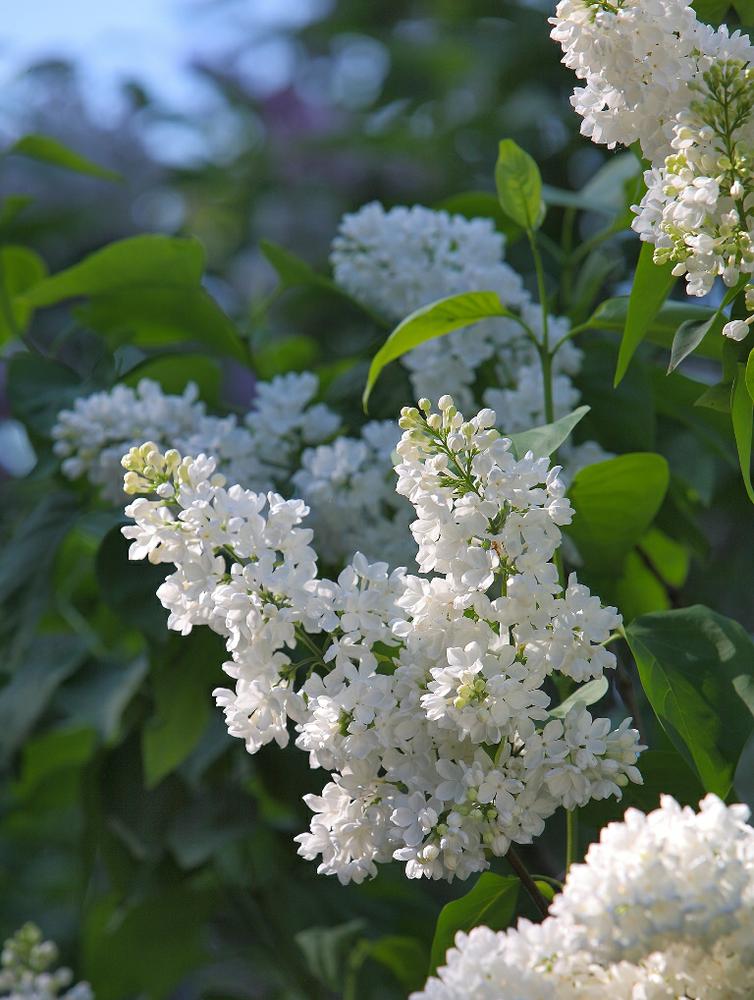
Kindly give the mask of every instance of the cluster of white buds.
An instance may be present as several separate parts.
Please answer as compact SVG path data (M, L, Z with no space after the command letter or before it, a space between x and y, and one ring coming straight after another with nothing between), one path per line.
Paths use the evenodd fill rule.
M411 1000L606 1000L743 1000L754 995L754 829L746 823L750 811L744 805L727 806L713 794L702 800L698 814L663 795L660 807L647 815L630 808L622 821L603 828L599 842L589 847L584 864L571 866L563 892L556 896L547 918L540 925L521 920L516 928L498 934L483 926L457 936L444 965Z
M374 876L378 863L400 859L410 877L463 878L488 866L491 855L504 856L512 843L530 843L557 807L573 808L595 798L618 796L629 781L638 781L639 734L626 721L614 730L607 719L595 719L578 700L562 719L551 717L546 681L555 672L577 683L600 676L616 662L606 646L621 619L572 577L563 585L553 559L572 512L556 468L529 453L518 459L495 428L495 413L487 408L466 421L447 395L436 412L426 400L402 413L397 490L416 510L412 528L421 577L355 556L335 581L319 578L303 501L257 493L216 480L213 459L155 455L152 445L130 453L125 462L134 484L153 478L149 490L127 508L131 557L176 565L157 594L170 613L167 625L184 633L203 623L224 636L231 659L223 666L236 685L216 692L231 734L243 738L250 753L272 740L284 746L293 726L296 745L308 754L311 766L332 772L322 794L305 797L314 814L310 831L297 837L300 853L343 882Z
M71 986L73 975L68 968L51 969L58 959L58 947L51 941L46 941L38 927L28 922L4 943L0 957L0 1000L93 1000L93 994L88 983L81 983Z
M632 225L643 240L655 245L655 263L673 263L673 275L685 276L688 295L706 296L719 276L729 288L754 273L754 47L746 36L722 26L716 30L698 20L689 0L560 0L553 20L552 37L564 47L564 61L587 85L576 90L572 103L583 117L582 131L596 142L629 144L638 141L653 166L644 174L647 188ZM722 332L737 341L747 336L751 319L730 321Z

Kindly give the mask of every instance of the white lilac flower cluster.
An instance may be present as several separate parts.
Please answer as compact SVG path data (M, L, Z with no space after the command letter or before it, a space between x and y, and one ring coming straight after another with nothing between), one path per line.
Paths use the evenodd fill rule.
M599 842L590 846L584 864L571 867L563 892L554 898L548 918L538 926L521 919L517 928L495 934L485 926L457 935L455 948L448 952L445 965L412 1000L605 1000L729 1000L754 996L754 830L746 822L750 811L743 805L727 806L713 794L702 800L698 814L663 795L660 807L647 815L634 809L627 810L623 821L603 828Z
M63 458L62 472L72 480L84 475L110 501L121 504L124 498L121 459L124 452L148 439L164 450L172 446L184 453L211 453L219 471L229 480L263 493L273 488L288 494L292 489L311 506L317 548L332 566L342 566L357 550L395 564L412 557L407 529L411 506L395 494L392 482L392 457L399 435L393 422L369 422L357 437L340 436L325 444L340 428L340 418L324 404L313 402L319 388L316 375L304 372L287 374L257 385L253 409L243 417L209 415L192 382L181 395L166 394L157 382L143 378L134 389L123 385L77 399L72 409L60 412L53 430L54 452Z
M235 687L215 692L231 734L244 740L249 753L272 741L285 746L293 722L296 745L332 776L320 795L305 796L314 814L310 831L297 837L300 853L343 882L374 876L378 863L401 860L409 877L462 878L488 867L490 855L504 856L512 843L530 843L558 807L575 808L592 798L619 797L627 782L638 781L639 736L627 720L615 729L577 702L562 720L550 716L546 682L555 672L578 683L600 676L616 662L605 645L621 618L573 577L561 585L553 559L572 512L556 467L530 453L517 459L494 427L496 414L486 409L467 422L446 395L435 413L427 400L402 414L397 491L412 503L419 577L357 555L335 580L320 579L304 502L225 485L210 457L182 458L177 451L160 452L152 442L132 450L124 459L126 492L143 494L127 508L131 558L176 565L157 594L169 613L168 626L185 634L202 623L225 637L230 658L223 666Z
M61 411L52 432L55 453L63 458L62 471L71 480L84 475L110 499L117 503L123 500L121 458L126 450L146 440L154 440L164 447L174 446L191 453L208 452L214 456L221 471L234 481L252 484L260 491L286 486L304 448L330 439L338 429L341 421L326 405L313 402L318 390L318 379L311 373L289 373L256 385L253 408L243 417L209 415L192 382L181 395L166 394L157 382L143 378L134 389L124 385L77 399L72 409Z
M412 312L443 297L471 291L494 291L505 306L517 311L536 337L541 335L541 308L532 301L518 274L503 259L505 240L489 219L470 219L418 206L385 209L375 201L344 217L332 246L331 260L335 281L353 297L392 322L398 322ZM482 397L483 404L496 410L499 424L508 434L546 423L541 368L538 351L519 323L509 318L494 318L425 343L404 355L402 360L410 375L414 397L437 398L442 392L450 392L461 408L475 407L474 384L481 365L493 361L495 386ZM571 342L566 342L554 357L553 394L556 417L571 411L580 398L571 378L580 370L582 354ZM550 323L552 341L558 340L568 329L568 320L552 316Z
M51 969L58 959L58 949L52 941L45 941L39 928L30 923L25 925L4 943L0 957L0 1000L92 1000L93 994L88 983L80 983L69 988L74 976L68 968Z
M754 45L740 32L729 33L725 25L715 29L698 21L688 0L561 0L552 21L552 37L564 47L564 61L587 86L576 89L571 103L583 118L582 132L597 143L629 145L637 140L652 166L644 175L647 188L632 226L643 240L655 245L654 259L658 264L672 262L674 276L685 276L689 295L707 295L718 276L730 287L754 271ZM723 332L734 339L744 339L754 318L727 323Z

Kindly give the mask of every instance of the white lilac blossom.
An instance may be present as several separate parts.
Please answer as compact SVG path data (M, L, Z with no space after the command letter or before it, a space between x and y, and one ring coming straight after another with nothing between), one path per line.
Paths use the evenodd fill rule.
M391 565L398 565L412 559L415 551L408 528L411 517L411 505L395 492L392 472L393 456L400 434L393 421L371 421L364 426L359 437L340 436L330 443L303 451L300 468L292 476L293 489L310 507L309 523L314 532L314 545L322 560L329 566L343 565L359 550L370 559L386 561Z
M151 439L165 448L172 446L191 453L208 452L214 456L220 469L231 479L264 490L285 487L304 447L326 441L335 434L341 421L326 405L313 402L319 387L315 374L288 373L256 386L253 408L243 417L209 415L192 382L181 395L166 394L158 383L143 378L134 389L123 385L77 399L72 409L60 412L53 433L55 453L63 458L62 470L71 480L84 475L110 500L123 501L121 455L131 447Z
M754 996L754 830L746 822L750 811L742 805L727 806L713 794L701 801L699 813L663 795L660 807L647 815L635 809L627 810L623 822L609 824L588 851L584 864L571 866L563 892L555 897L548 917L538 926L522 919L516 928L498 934L483 926L457 935L455 945L446 955L446 964L411 1000L604 1000L729 1000Z
M71 986L73 976L71 970L64 968L52 969L58 958L58 950L54 942L44 940L41 931L33 924L27 923L4 943L0 957L0 1000L92 1000L93 994L88 983L81 983Z
M685 276L688 295L707 295L718 276L730 287L754 272L754 47L746 36L723 25L715 29L699 21L687 0L561 0L557 7L552 36L564 48L564 61L587 85L575 91L573 104L583 118L582 133L610 146L639 142L652 167L643 175L647 188L632 226L643 240L655 245L654 262L673 264L673 275ZM726 324L723 333L736 341L749 333L739 320Z
M447 296L472 291L494 291L505 306L517 311L536 337L541 335L541 308L533 303L518 274L503 260L505 241L489 219L464 217L417 206L385 209L375 201L344 217L332 246L331 261L336 282L353 297L395 324L417 309ZM520 323L510 318L493 318L427 342L407 353L400 359L409 372L414 398L435 398L448 391L462 408L474 406L474 387L480 367L489 361L494 366L495 402L487 404L496 408L502 428L509 434L545 422L540 355ZM581 352L568 341L554 358L554 397L556 417L572 410L580 397L570 378L580 369ZM550 319L554 341L568 330L568 320L554 317Z
M401 415L397 492L414 506L413 534L421 577L356 555L335 580L320 579L304 502L226 485L210 457L185 458L147 443L124 457L126 492L144 493L127 508L131 558L176 566L157 593L169 613L168 627L185 633L203 623L225 637L229 659L223 666L235 686L215 691L231 734L244 740L249 753L272 741L285 746L293 728L297 747L308 754L311 766L331 773L321 793L305 796L314 814L310 831L297 837L300 853L343 882L375 876L378 863L402 860L410 877L466 878L517 843L530 843L559 805L570 809L593 798L620 797L627 782L642 780L635 764L642 747L628 719L616 729L577 704L563 720L550 718L546 679L556 672L578 683L601 675L616 664L606 644L621 619L572 576L562 585L553 560L572 512L556 467L529 453L518 460L494 427L495 413L485 408L467 423L446 395L435 413L426 399Z

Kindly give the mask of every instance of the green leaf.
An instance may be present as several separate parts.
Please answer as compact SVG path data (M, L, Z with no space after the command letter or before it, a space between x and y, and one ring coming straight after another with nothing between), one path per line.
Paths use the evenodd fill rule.
M503 212L522 228L532 231L540 226L544 214L544 208L542 198L542 181L538 166L531 156L522 149L510 138L500 142L495 174L498 198Z
M319 982L334 991L340 992L342 988L346 969L355 944L364 931L365 923L360 919L356 919L334 927L312 927L295 934L295 940L305 957L308 969Z
M387 364L423 343L461 328L467 327L489 317L518 317L501 303L499 296L491 291L476 291L449 296L414 311L396 327L372 360L363 397L365 410L374 385L382 370Z
M79 311L83 322L121 341L130 337L137 343L149 346L184 341L191 335L215 352L245 361L246 353L234 326L216 302L201 285L204 262L204 251L199 241L147 234L118 241L90 255L81 262L38 283L24 293L20 300L35 307L49 306L74 298L88 298L90 303Z
M219 665L223 660L222 646L217 637L207 629L195 629L189 638L178 640L174 655L153 663L151 674L154 712L142 731L142 748L145 783L148 789L153 788L182 763L200 742L209 719L212 703L211 692L220 678Z
M747 390L752 401L754 401L754 347L748 357L746 365L745 376L745 382Z
M447 951L453 944L457 931L466 931L483 924L494 930L502 930L510 925L516 912L520 883L516 876L502 876L489 872L483 872L472 889L460 898L445 905L438 918L431 949L430 974L434 973L438 967L444 964Z
M121 735L121 725L125 710L136 694L148 671L148 662L146 656L140 656L127 663L116 660L98 661L79 671L56 695L53 708L64 713L70 724L85 724L95 731L106 746L115 745Z
M482 191L467 191L448 197L436 205L437 210L443 210L451 214L460 215L468 219L481 218L489 218L494 222L495 228L505 236L507 244L512 244L523 235L523 229L504 213L496 196L490 192Z
M687 578L690 567L690 557L688 548L655 527L651 528L641 539L638 544L639 549L652 564L664 581L671 587L678 588L683 586Z
M24 333L28 327L33 311L31 306L18 300L17 296L40 281L47 273L46 264L38 254L24 246L7 245L0 248L0 344Z
M96 555L95 569L100 598L119 616L123 622L144 632L154 642L161 643L167 640L165 611L156 597L156 591L167 575L167 567L143 562L133 562L128 559L129 544L121 532L121 525L115 525L103 538Z
M547 457L553 454L564 442L570 435L575 427L590 410L590 406L581 406L572 412L552 423L521 432L510 436L515 451L518 456L522 456L528 451L532 451L536 457Z
M92 984L97 1000L121 1000L125 997L143 997L152 1000L162 1000L172 993L186 974L206 961L204 925L213 899L207 890L195 885L176 885L151 894L130 892L138 901L129 906L115 892L88 905L83 933L83 977Z
M733 6L741 21L742 26L747 27L754 25L754 0L733 0Z
M148 357L130 369L122 380L124 384L135 387L142 378L152 379L160 384L165 393L174 394L181 394L189 382L196 384L203 400L212 406L218 405L221 385L221 372L218 360L194 353L174 353L157 357Z
M721 382L704 390L693 403L694 406L708 409L722 413L730 413L731 407L731 392L732 386L730 382Z
M11 154L20 155L66 169L75 172L90 175L105 180L119 182L123 179L119 173L104 167L73 151L57 140L49 136L38 134L29 134L17 141L7 152Z
M667 373L669 374L702 343L705 337L709 334L719 335L723 324L723 317L715 314L711 319L701 322L686 321L679 326L673 339Z
M70 406L82 391L82 382L73 370L63 364L43 357L35 353L19 352L12 357L8 366L8 395L13 414L37 434L47 435L55 421L60 410Z
M83 261L45 279L26 292L23 300L36 307L49 306L76 297L93 296L129 290L136 286L166 286L191 287L200 285L204 266L204 251L198 240L154 235L142 235L114 242L86 257Z
M349 294L327 276L318 273L305 261L283 247L268 240L260 240L260 249L277 273L282 289L303 288L310 288L322 290L338 296L356 307L371 318L378 326L383 327L387 325L383 317L379 316L363 303Z
M702 323L714 317L716 310L673 300L665 302L651 320L645 334L646 339L653 343L670 348L679 325L686 323ZM596 309L588 321L589 326L594 329L622 332L626 325L630 300L627 295L604 300ZM722 347L719 336L708 336L703 340L697 353L703 356L719 359Z
M668 369L669 374L706 339L716 339L721 353L725 342L720 337L726 318L723 313L724 308L736 299L745 286L749 275L745 275L734 288L729 289L709 320L700 323L688 322L682 323L674 336L671 351L671 356Z
M641 682L654 711L676 747L694 769L706 790L725 798L730 790L740 754L754 727L754 644L740 624L700 605L642 616L628 626L627 639L638 666Z
M407 993L421 988L425 982L428 958L426 946L418 939L406 936L390 935L365 943L365 958L369 958L388 968Z
M28 658L23 665L0 690L0 762L7 763L10 754L21 744L45 710L54 692L63 681L77 670L86 657L87 652L84 644L78 637L64 634L51 634L38 638L28 653Z
M731 416L740 469L747 494L750 500L754 503L754 487L751 476L752 428L752 423L754 416L754 402L747 388L746 379L747 366L739 363L731 394Z
M693 7L699 19L715 26L719 25L724 19L730 7L730 0L694 0Z
M665 458L653 453L631 453L585 467L576 473L568 493L575 511L574 519L568 530L585 562L592 571L616 571L628 553L645 533L659 510L669 485L669 470Z
M575 705L580 704L585 707L595 704L607 693L609 686L607 678L603 676L592 680L581 686L560 704L549 711L550 717L563 719Z
M34 201L33 197L28 195L10 195L4 198L0 206L0 231L9 226L16 218L20 214Z
M80 767L90 759L96 745L96 734L90 727L80 727L54 730L27 741L23 749L23 759L21 777L17 790L22 795L27 795L52 773L72 767Z
M620 347L614 382L615 387L620 383L638 346L645 337L652 321L670 292L676 280L672 274L672 264L656 265L653 260L653 246L643 242L629 300L626 322Z

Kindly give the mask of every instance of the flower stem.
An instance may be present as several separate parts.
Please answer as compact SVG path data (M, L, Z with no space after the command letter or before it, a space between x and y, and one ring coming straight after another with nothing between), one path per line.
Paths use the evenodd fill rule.
M546 917L548 913L548 904L546 899L539 889L512 845L506 855L506 859L515 873L518 877L535 905L541 914Z
M566 855L565 872L567 877L570 866L575 862L577 854L578 828L578 818L577 809L566 810Z

